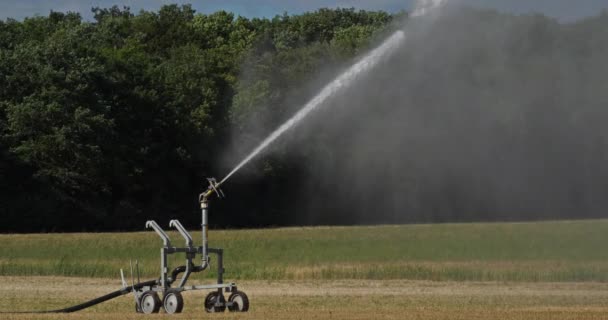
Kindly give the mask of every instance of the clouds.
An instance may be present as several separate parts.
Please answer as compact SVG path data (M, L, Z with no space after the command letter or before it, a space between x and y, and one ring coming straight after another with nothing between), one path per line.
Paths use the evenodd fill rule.
M109 7L113 5L128 6L135 12L143 9L148 10L157 10L161 5L170 3L183 4L192 3L194 8L199 12L207 13L222 10L230 11L248 17L271 17L284 12L293 13L299 13L325 7L343 7L370 10L382 10L392 12L411 9L415 0L310 0L306 1L296 0L208 0L204 1L170 0L98 0L94 1L60 0L54 1L24 0L16 1L0 0L0 19L12 18L21 19L37 15L47 15L51 10L64 12L69 11L79 12L86 19L92 19L91 8L96 6L103 7ZM539 12L566 21L570 21L599 13L603 9L608 9L608 0L533 0L448 0L479 7L495 8L499 10L517 13Z

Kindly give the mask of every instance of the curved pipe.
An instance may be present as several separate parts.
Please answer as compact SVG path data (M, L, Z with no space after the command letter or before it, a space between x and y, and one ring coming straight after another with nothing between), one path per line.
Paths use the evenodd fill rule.
M178 220L171 220L169 224L170 227L175 227L185 240L186 244L187 247L191 248L193 245L193 240L189 233L186 230L181 224Z
M175 268L174 269L171 273L171 277L167 280L169 285L170 285L176 281L179 274L185 272L187 268L184 264L183 266L179 266ZM202 266L196 266L191 269L191 272L200 272L206 269Z
M186 266L184 264L183 266L179 266L175 268L174 269L171 273L171 277L167 280L168 284L170 285L177 280L177 276L181 273L182 273L186 270Z
M148 228L153 228L155 231L161 238L165 247L169 247L171 246L171 242L169 237L168 236L164 231L155 221L151 220L150 220L146 222L145 227Z

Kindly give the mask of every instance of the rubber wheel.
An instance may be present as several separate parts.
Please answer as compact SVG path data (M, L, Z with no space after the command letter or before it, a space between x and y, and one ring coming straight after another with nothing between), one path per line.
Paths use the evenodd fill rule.
M179 291L174 290L170 290L164 295L163 302L163 307L166 313L169 314L181 313L183 309L184 303L182 295Z
M161 303L160 299L158 295L155 291L150 290L143 293L140 299L140 304L142 313L147 314L158 313L160 309L161 305Z
M219 306L215 306L215 305L219 298L221 302L225 302L225 300L222 294L221 294L216 291L214 291L209 293L205 299L205 310L209 313L213 313L224 312L226 308L226 306L225 305Z
M238 291L233 293L229 296L229 297L228 301L233 303L232 304L229 308L229 311L234 312L247 312L249 308L249 301L247 296L244 292Z

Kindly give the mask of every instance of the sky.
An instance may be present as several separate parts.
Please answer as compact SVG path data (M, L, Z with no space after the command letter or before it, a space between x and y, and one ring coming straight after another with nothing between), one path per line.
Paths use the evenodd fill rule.
M94 1L86 0L57 0L53 1L37 0L22 0L16 1L0 0L0 19L11 18L21 20L26 17L39 15L46 16L51 10L64 12L69 11L79 12L86 19L92 20L91 7L129 6L134 13L142 9L147 10L157 10L161 5L170 3L185 4L190 3L197 12L207 13L224 10L248 17L271 17L285 12L290 13L299 13L325 7L333 8L338 7L371 10L381 10L392 12L403 10L411 10L414 0L207 0L203 1L185 0L98 0ZM608 0L447 0L462 2L470 5L493 8L503 11L518 13L540 13L557 18L563 21L574 21L582 18L600 13L603 9L608 10Z

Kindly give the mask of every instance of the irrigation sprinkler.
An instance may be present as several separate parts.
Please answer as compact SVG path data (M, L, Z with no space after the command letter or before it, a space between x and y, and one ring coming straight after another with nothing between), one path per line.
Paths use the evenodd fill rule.
M183 310L184 304L182 292L193 290L211 290L204 300L204 307L207 312L237 311L246 312L249 307L249 301L247 295L238 289L235 283L224 283L223 248L208 248L208 218L210 198L215 194L219 197L224 197L219 183L213 178L208 178L209 185L207 190L199 195L199 200L201 211L202 244L198 248L193 245L193 238L178 220L169 221L169 227L175 228L184 239L185 247L174 247L168 235L154 220L146 221L146 228L154 230L161 239L163 243L160 254L160 277L157 283L145 286L133 286L132 292L134 293L136 302L135 307L136 312L150 314L159 312L161 308L168 314L179 313ZM209 254L215 254L217 258L217 280L216 284L185 286L191 274L206 270L210 264ZM176 267L169 275L168 255L184 253L186 261L185 265ZM201 255L201 265L196 265L194 261L197 254ZM183 273L177 286L171 287L178 279L178 275ZM224 293L230 293L229 299L225 300ZM161 301L159 293L163 296Z
M220 197L224 196L219 184L214 178L208 178L208 189L199 195L202 221L202 246L194 246L193 238L178 220L169 221L169 227L175 228L184 239L185 247L174 247L166 232L153 220L146 221L145 227L154 230L163 242L160 252L160 279L141 282L139 275L139 264L130 262L131 280L131 285L127 285L122 268L120 272L122 285L121 289L72 307L61 309L45 311L10 312L0 312L1 313L69 313L78 311L130 293L134 294L135 312L147 314L158 313L162 309L169 314L181 313L184 306L182 292L197 290L210 290L204 301L204 307L207 312L223 312L227 309L232 312L246 312L249 308L249 301L247 295L238 289L235 283L224 283L223 248L208 248L208 223L209 203L211 198L214 194ZM187 282L192 273L202 272L210 266L209 254L215 254L217 258L217 280L215 284L186 286ZM186 263L173 269L169 275L168 254L185 253ZM194 261L197 254L201 255L201 265L196 265ZM176 286L171 286L177 281L179 274L183 274ZM230 293L227 300L223 294Z
M208 222L209 200L215 193L219 198L224 196L219 184L214 178L208 178L209 185L207 190L199 195L202 223L202 245L198 247L193 247L193 238L181 224L178 220L171 220L169 226L175 228L185 240L185 247L176 247L172 246L170 238L158 224L152 220L146 222L146 228L151 228L156 232L163 242L161 250L161 270L159 282L150 286L145 286L133 291L136 297L136 311L142 313L158 313L162 307L169 314L182 312L184 304L181 292L192 290L212 290L205 299L204 304L206 312L222 312L226 310L243 312L248 311L249 303L247 295L238 289L235 283L224 283L223 276L224 271L223 262L223 248L208 248ZM216 284L185 286L191 274L206 270L210 263L209 254L217 254L217 280ZM185 265L177 267L168 275L168 254L184 253L186 258ZM201 255L201 265L195 265L194 260L197 254ZM178 275L183 273L177 286L172 288L172 284L178 280ZM229 299L225 300L224 293L230 293ZM162 301L159 296L160 292L163 297Z

